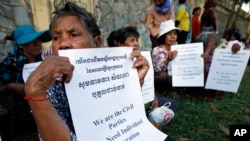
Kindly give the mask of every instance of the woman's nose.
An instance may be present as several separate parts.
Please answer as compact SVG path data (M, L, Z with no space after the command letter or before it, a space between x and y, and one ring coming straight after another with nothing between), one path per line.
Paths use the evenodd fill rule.
M134 42L134 47L139 48L139 42L137 41Z
M60 49L68 49L72 48L72 45L69 37L62 37L61 40Z

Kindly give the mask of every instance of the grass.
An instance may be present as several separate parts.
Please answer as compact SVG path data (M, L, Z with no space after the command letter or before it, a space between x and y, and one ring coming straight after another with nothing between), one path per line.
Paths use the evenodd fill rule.
M175 99L179 102L180 106L178 110L175 112L175 116L170 123L163 127L163 131L168 135L167 141L229 141L229 125L236 124L246 124L250 125L250 96L249 92L250 88L250 66L248 66L245 72L239 89L237 94L233 93L228 93L226 97L222 99L217 98L212 101L207 101L196 98L191 97L184 93L178 93L174 92L168 93L166 92L162 94Z

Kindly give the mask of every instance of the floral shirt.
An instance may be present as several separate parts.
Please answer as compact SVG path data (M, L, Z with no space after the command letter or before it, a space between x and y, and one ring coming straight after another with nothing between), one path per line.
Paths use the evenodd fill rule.
M165 65L164 61L168 58L168 54L163 45L161 45L156 47L155 47L152 52L152 60L153 64L154 72L166 71L168 66Z

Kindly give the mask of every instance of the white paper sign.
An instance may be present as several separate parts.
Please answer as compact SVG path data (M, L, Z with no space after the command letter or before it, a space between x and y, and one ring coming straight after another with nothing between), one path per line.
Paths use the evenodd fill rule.
M236 93L237 92L242 78L245 70L246 68L250 53L250 50L241 50L235 54L232 54L232 53L231 49L222 49L216 48L213 57L208 76L205 88L208 89L220 90L223 91L232 92Z
M142 96L137 70L132 67L133 63L133 59L128 59L133 49L128 47L119 47L117 48L79 49L63 50L59 52L60 56L64 56L69 57L70 61L74 66L73 76L70 83L65 83L65 87L70 107L72 117L77 137L79 141L91 140L96 141L126 141L130 140L137 141L144 141L148 140L155 141L162 141L168 136L154 127L148 120L146 116Z
M171 51L176 50L177 50L177 55L172 61L172 85L175 87L181 87L185 86L187 87L200 86L200 87L204 86L204 64L203 57L202 59L201 55L203 52L203 44L201 43L193 43L191 44L187 44L175 45L171 46Z
M25 64L23 68L22 75L24 81L25 83L30 74L31 73L39 66L41 62L37 62L33 63Z
M152 61L151 55L150 51L141 51L141 54L148 60L150 68L149 69L144 79L144 83L142 87L142 92L144 104L145 104L154 100L154 92L155 94L154 87L154 73Z

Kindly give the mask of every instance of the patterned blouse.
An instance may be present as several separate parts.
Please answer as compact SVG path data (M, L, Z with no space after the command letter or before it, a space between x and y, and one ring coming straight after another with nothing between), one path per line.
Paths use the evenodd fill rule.
M48 97L49 97L51 102L57 111L62 120L67 124L71 132L72 139L73 141L77 141L73 125L73 121L72 120L68 102L64 85L62 81L58 80L50 87L50 88L47 92Z
M152 60L153 64L154 72L166 71L168 66L165 65L164 61L168 58L168 54L163 45L161 45L156 47L155 47L152 52Z

